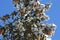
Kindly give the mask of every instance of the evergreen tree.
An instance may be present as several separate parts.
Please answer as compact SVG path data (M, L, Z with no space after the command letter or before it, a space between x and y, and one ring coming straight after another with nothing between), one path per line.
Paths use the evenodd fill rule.
M56 25L54 23L50 24L44 24L43 21L45 21L49 19L49 18L45 13L45 11L48 11L51 6L51 3L43 4L39 2L41 1L37 0L12 0L12 1L14 5L14 8L15 6L18 10L11 13L13 14L10 15L8 14L4 15L6 16L0 17L0 19L4 21L5 24L4 28L1 28L0 32L1 30L0 34L4 35L3 36L3 40L47 40L52 37L55 31L56 27ZM12 18L13 22L10 22L8 19L11 18ZM7 20L8 20L9 23L5 23Z

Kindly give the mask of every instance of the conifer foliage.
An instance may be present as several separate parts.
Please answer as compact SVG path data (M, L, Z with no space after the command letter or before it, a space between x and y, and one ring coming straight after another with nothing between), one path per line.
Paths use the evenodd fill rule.
M3 39L1 40L50 40L51 38L54 34L56 27L57 26L53 23L49 24L44 24L43 21L45 21L49 19L49 16L45 14L47 13L44 12L48 11L51 6L51 3L43 4L39 2L41 1L37 0L12 0L12 1L14 5L15 8L16 6L17 10L17 11L12 12L9 16L9 14L4 15L6 16L0 17L0 21L1 20L5 23L4 27L1 27L0 25L0 34L4 35L3 36ZM9 19L12 18L13 22L10 22ZM7 20L8 23L6 23Z

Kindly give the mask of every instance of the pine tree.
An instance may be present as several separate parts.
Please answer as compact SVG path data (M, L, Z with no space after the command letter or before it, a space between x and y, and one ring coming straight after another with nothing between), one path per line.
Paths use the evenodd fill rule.
M12 0L12 1L14 5L15 8L16 6L17 10L17 11L12 12L12 14L11 15L7 14L5 16L1 17L0 18L0 19L4 21L5 25L2 29L1 27L2 32L1 30L0 34L3 34L3 38L4 36L3 40L49 40L46 38L51 38L53 35L55 31L56 27L56 25L54 23L50 24L44 24L43 21L45 21L49 19L49 18L45 13L45 11L48 11L51 6L51 3L43 4L39 2L41 1L37 0ZM13 22L10 22L8 19L11 18L12 18ZM8 20L9 23L5 23L6 21L7 20Z

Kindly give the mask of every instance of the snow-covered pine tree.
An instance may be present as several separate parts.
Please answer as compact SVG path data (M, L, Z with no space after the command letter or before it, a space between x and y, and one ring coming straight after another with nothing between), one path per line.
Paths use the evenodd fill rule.
M55 31L56 27L56 25L54 23L50 24L44 24L43 21L45 21L49 19L49 18L45 13L45 11L49 11L47 10L51 7L51 3L43 4L39 2L41 1L37 0L12 0L12 1L14 5L15 8L16 6L17 10L18 11L14 11L11 15L8 14L2 17L0 17L0 19L4 21L5 24L5 26L1 28L0 29L1 30L2 30L0 33L1 34L3 35L3 40L51 40L51 38L53 35ZM13 22L10 22L9 20L7 19L12 18ZM8 20L8 23L5 23L7 20Z

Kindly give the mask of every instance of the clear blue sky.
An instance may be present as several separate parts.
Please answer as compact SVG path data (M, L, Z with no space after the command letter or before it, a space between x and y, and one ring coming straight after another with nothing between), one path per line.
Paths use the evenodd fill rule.
M54 22L57 26L57 28L55 34L52 38L52 40L60 40L60 0L52 0L52 4L53 2L52 6L49 11L46 12L47 16L48 14L50 18L50 20L45 23L53 23ZM6 14L11 14L11 12L12 12L17 9L13 7L12 0L0 0L0 17ZM49 1L50 0L41 0L41 3L45 3ZM0 22L0 26L2 24L4 24Z

